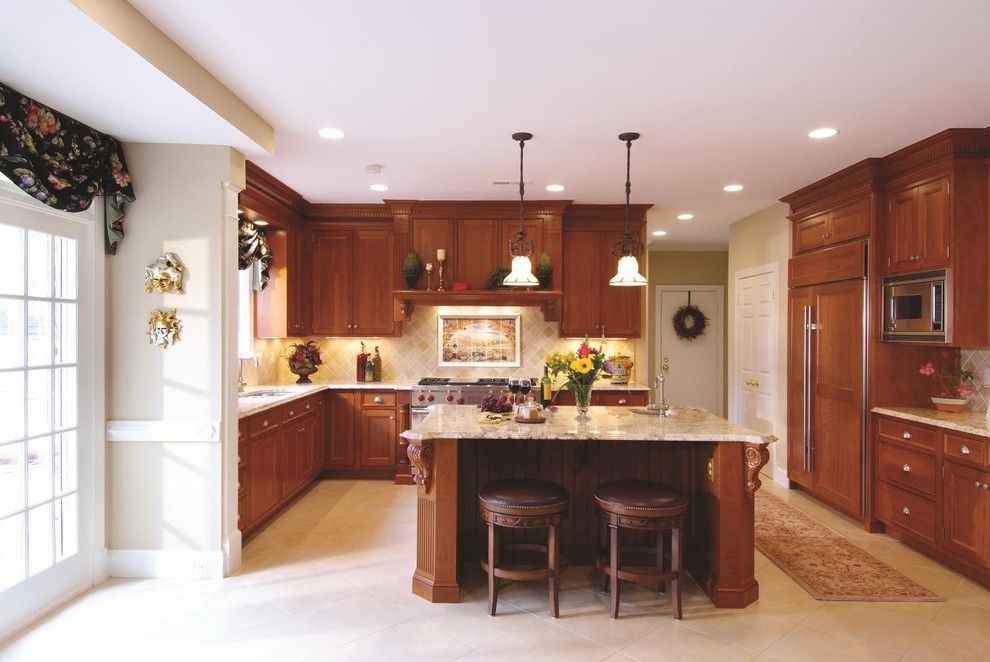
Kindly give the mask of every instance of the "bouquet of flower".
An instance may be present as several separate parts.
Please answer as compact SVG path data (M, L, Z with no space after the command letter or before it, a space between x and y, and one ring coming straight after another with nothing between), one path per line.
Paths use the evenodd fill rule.
M304 343L292 344L288 346L287 358L289 363L290 368L314 368L322 364L320 351L315 341L310 340Z
M584 419L590 404L590 398L593 385L603 372L605 357L601 348L592 348L586 338L575 352L560 353L556 352L547 357L546 363L552 376L556 378L562 373L566 379L566 388L574 394L576 403L579 410L579 419Z
M977 389L975 374L971 371L951 365L936 366L934 362L928 361L919 368L920 374L934 379L938 393L935 397L950 399L969 399Z

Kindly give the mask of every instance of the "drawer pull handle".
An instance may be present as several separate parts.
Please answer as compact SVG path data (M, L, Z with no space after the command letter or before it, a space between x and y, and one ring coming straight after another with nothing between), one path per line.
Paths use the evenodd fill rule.
M904 506L901 511L903 515L910 516L911 512L909 507L908 506Z
M306 409L309 410L311 407L311 405L307 403L306 405Z
M618 404L621 405L625 405L627 402L628 401L624 398L620 398L618 401Z
M979 488L983 488L984 486L984 484L980 481L976 480L978 481L974 481L974 483L975 487Z
M384 399L380 396L376 396L373 398L373 402L377 404L381 404L384 403Z
M911 439L912 437L911 433L905 430L902 434L902 438L905 439Z
M289 410L289 416L295 415L294 414L294 410Z
M911 469L910 465L905 463L902 467L902 471L906 473L910 473Z
M269 421L267 419L263 420L263 425L261 426L266 427L269 425Z
M960 448L960 453L964 455L968 455L972 452L971 451L969 447L965 445L961 445Z

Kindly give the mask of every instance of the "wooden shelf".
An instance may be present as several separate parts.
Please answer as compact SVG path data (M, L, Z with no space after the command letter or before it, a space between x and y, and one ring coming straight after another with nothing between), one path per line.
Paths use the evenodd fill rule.
M415 304L457 306L522 306L541 307L545 321L559 321L562 292L558 290L503 289L499 290L463 290L459 291L393 290L395 322L410 320Z

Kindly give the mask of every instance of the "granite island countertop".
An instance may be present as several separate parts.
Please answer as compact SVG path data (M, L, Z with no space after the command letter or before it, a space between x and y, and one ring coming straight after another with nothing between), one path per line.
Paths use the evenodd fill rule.
M401 436L411 441L435 439L485 439L675 441L767 443L777 440L775 436L759 433L733 424L700 408L674 408L673 415L666 418L635 413L631 407L590 407L590 420L580 426L576 420L577 411L575 407L558 407L547 413L547 422L539 424L518 423L511 419L495 424L481 422L482 415L477 407L469 405L436 405L433 410L416 428L403 432Z
M990 427L988 427L987 414L983 411L964 412L958 413L944 412L926 408L894 407L874 407L871 412L878 414L956 431L990 438Z

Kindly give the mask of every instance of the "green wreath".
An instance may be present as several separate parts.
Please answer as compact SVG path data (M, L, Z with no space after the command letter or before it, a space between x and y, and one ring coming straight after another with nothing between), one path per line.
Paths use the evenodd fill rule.
M704 334L709 322L708 317L695 305L688 304L680 307L673 316L672 321L675 332L679 338L687 340L692 340Z

